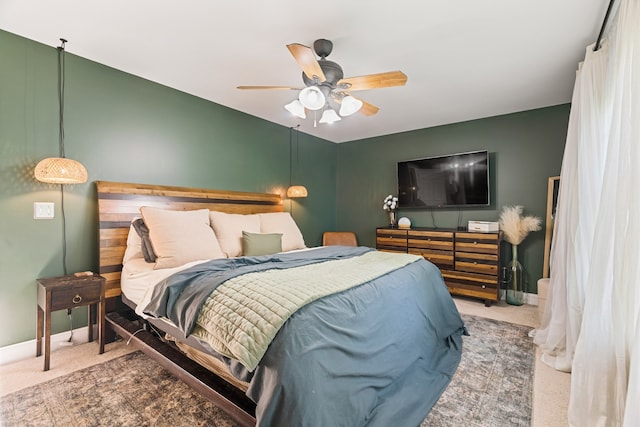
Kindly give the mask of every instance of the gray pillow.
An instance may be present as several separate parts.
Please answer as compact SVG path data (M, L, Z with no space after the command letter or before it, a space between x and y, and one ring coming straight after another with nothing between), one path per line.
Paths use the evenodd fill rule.
M148 263L155 263L157 257L153 249L149 236L149 230L142 218L138 218L132 222L134 228L141 239L141 247L144 259Z
M243 255L248 256L254 256L274 254L282 251L282 233L271 233L267 234L261 233L251 233L243 230Z

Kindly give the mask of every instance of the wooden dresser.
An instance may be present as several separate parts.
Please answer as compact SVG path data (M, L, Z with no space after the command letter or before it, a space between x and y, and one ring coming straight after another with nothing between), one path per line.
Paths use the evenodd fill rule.
M499 299L499 285L500 249L501 234L497 232L484 233L437 229L421 228L402 229L394 228L376 228L376 249L386 251L408 253L420 255L440 268L444 280L451 294L468 296L484 300L486 306Z

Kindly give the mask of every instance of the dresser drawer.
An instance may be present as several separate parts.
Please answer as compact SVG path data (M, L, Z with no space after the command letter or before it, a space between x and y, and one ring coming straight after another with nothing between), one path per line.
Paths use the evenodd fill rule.
M380 250L385 250L402 252L407 253L407 230L391 229L376 229L376 248Z
M484 274L497 276L498 272L498 255L481 253L456 252L455 259L455 269L460 271Z
M496 233L474 233L460 232L456 234L455 247L455 251L458 252L479 253L492 254L497 256L499 252L499 243L500 235Z
M414 230L408 232L408 248L414 248L429 249L445 251L453 251L454 247L454 236L453 232L431 231L412 231Z
M452 251L440 251L434 250L413 248L409 248L408 252L412 254L423 256L427 260L434 264L440 268L447 268L452 269L454 265L454 257Z
M447 270L442 270L442 274L444 281L452 294L462 295L485 299L486 300L497 301L499 286L497 277L480 274L466 272Z
M396 238L405 239L406 241L408 231L404 229L382 228L376 230L376 236L378 237L391 238Z
M406 252L407 245L407 241L408 240L395 237L377 237L376 242L377 246L387 246L403 248Z

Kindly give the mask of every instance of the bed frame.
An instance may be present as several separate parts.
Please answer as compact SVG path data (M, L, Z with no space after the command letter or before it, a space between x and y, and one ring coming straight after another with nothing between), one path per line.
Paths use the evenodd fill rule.
M131 316L117 311L118 301L121 294L120 283L123 256L132 219L140 216L139 207L150 206L179 210L209 209L229 213L249 214L256 213L283 212L282 196L275 194L240 192L181 187L96 181L98 208L99 250L99 274L106 278L107 324L116 334L128 340L177 377L222 409L243 426L255 426L255 404L239 389L195 362L171 345L164 342L149 331L140 331L140 327Z

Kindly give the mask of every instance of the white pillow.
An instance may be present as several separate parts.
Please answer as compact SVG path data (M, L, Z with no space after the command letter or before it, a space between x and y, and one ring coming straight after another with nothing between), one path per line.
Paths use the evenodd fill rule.
M158 208L143 206L140 210L145 223L149 230L149 235L153 249L157 257L154 269L177 267L189 262L225 257L210 225L208 209L184 211L169 210Z
M133 259L144 258L142 250L142 242L140 237L135 229L133 225L131 225L127 239L127 246L123 258L123 264Z
M243 255L243 231L254 233L260 233L260 217L256 214L232 214L216 211L211 211L209 215L212 227L218 239L221 248L227 257L237 257Z
M260 233L282 233L282 251L286 252L297 249L302 249L306 248L303 236L297 225L289 212L278 212L274 213L267 213L259 214L260 218Z

